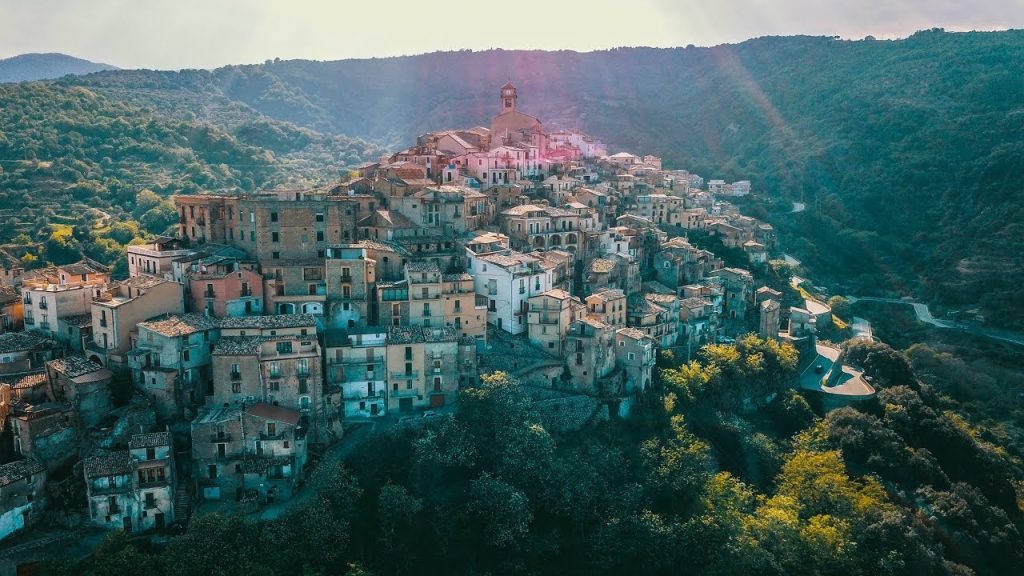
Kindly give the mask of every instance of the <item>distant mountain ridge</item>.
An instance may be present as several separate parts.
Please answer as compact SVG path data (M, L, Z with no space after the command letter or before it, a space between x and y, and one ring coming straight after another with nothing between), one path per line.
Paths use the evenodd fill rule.
M42 80L60 78L67 75L79 75L110 70L119 70L114 66L90 61L59 53L28 53L0 60L0 83Z
M787 247L821 280L845 286L854 294L908 294L952 305L980 305L991 320L1009 326L1024 324L1024 304L1018 294L1024 279L1024 196L1018 169L1024 162L1024 31L947 33L936 28L896 41L850 41L811 36L769 37L709 48L625 48L584 53L507 50L442 52L404 57L324 62L297 60L176 72L140 70L109 71L59 79L57 85L79 87L189 122L195 119L240 135L255 113L325 135L358 138L395 150L414 143L417 135L444 128L486 125L498 109L497 89L511 77L519 90L521 109L542 119L547 127L579 127L619 149L662 156L667 167L687 168L707 178L750 179L756 192L777 200L772 217ZM806 203L807 211L790 216L788 200ZM346 158L367 157L366 151L346 148ZM272 141L289 148L289 140L275 133Z

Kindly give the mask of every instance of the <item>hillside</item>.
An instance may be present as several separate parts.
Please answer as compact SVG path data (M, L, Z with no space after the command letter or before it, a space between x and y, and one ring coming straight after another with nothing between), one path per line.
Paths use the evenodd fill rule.
M1024 276L1023 192L1013 168L1024 160L1024 112L1018 96L1024 92L1024 32L958 33L927 31L899 41L844 41L818 37L765 38L711 48L663 49L630 48L588 53L526 51L448 52L409 57L328 62L290 61L177 73L134 71L106 72L68 80L99 91L179 110L186 107L203 119L229 122L236 104L318 131L360 137L393 148L410 144L417 134L444 127L486 124L495 109L495 88L511 77L520 89L522 108L543 118L548 126L580 126L614 145L663 156L667 165L691 169L708 178L748 179L775 204L769 208L789 247L820 277L858 293L907 293L949 305L982 304L990 319L1005 324L1024 324L1024 308L1015 293ZM810 209L796 218L784 214L793 199L808 202Z
M68 75L78 75L107 70L115 70L116 68L107 64L97 63L59 53L49 53L43 54L33 53L20 55L0 60L0 83L29 81L58 78Z
M113 98L82 87L56 83L0 84L0 177L0 244L13 243L11 249L43 243L43 253L26 255L26 264L73 261L85 254L107 263L123 259L123 245L146 232L163 233L177 220L172 204L165 198L171 194L216 191L253 190L286 182L321 181L338 178L346 167L380 155L380 149L361 141L338 136L326 136L266 117L241 104L236 105L236 122L218 125L186 115L176 115L123 99Z

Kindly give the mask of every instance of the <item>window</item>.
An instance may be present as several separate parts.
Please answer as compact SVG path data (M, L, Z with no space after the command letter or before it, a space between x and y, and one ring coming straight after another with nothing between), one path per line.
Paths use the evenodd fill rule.
M315 221L318 222L324 222L324 214L322 213L316 213L315 217Z
M320 242L324 241L324 232L322 231L317 231L316 234L316 239L319 243Z
M233 382L232 383L232 392L237 394L241 392L241 382L239 381L235 381Z
M148 460L152 460L156 459L156 457L155 448L151 447L150 447L146 449L146 459Z
M270 362L268 366L268 373L270 377L280 377L280 366L278 362Z
M633 360L635 359L635 355L633 352L629 352L631 353L628 353L628 358L629 360Z
M271 222L278 222L278 213L276 212L271 212L270 215Z
M272 422L268 422L267 425L267 435L270 436L275 436L276 434L276 424Z
M272 253L272 259L276 260L280 259L280 252L275 251L273 252Z
M292 353L292 341L280 341L282 342L277 342L276 347L278 353Z
M271 240L273 243L277 243L280 241L279 234L278 232L272 232L271 235Z
M182 358L184 362L189 362L190 360L190 352L188 349L184 349L182 353Z
M413 354L412 347L411 347L406 346L404 350L404 356L406 360L412 360L413 358ZM410 367L410 371L411 369L411 365L409 365Z

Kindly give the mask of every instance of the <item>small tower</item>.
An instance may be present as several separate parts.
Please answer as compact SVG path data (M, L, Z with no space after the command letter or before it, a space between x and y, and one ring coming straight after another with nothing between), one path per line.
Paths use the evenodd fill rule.
M510 81L501 87L500 95L501 103L501 112L502 114L516 110L517 104L517 91L514 85Z

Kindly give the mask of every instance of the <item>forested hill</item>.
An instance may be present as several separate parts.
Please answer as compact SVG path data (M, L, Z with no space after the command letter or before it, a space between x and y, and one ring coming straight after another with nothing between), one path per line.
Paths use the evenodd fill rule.
M0 83L28 81L57 78L70 74L86 74L99 71L116 69L108 64L97 63L59 53L31 53L0 59Z
M1008 323L1024 323L1024 309L1015 292L1024 278L1024 189L1018 176L1024 154L1024 32L954 33L927 30L900 41L843 41L820 37L765 38L713 48L660 49L632 48L588 53L525 51L448 52L408 57L328 62L290 61L177 73L134 71L106 72L68 80L108 93L180 109L183 104L199 115L226 116L225 102L241 103L271 117L323 132L359 137L394 148L412 143L417 134L444 127L486 124L496 108L496 88L511 77L519 88L521 108L542 118L548 126L579 126L616 146L663 156L668 166L688 168L708 178L751 179L757 189L784 200L805 200L811 209L797 218L775 216L789 246L821 277L846 284L856 293L896 291L947 303L984 304L990 318Z

